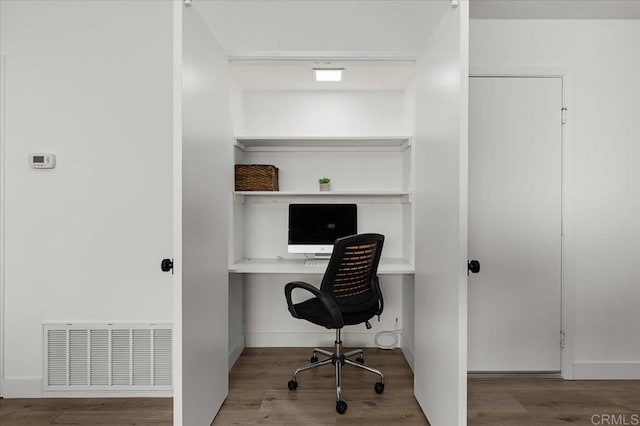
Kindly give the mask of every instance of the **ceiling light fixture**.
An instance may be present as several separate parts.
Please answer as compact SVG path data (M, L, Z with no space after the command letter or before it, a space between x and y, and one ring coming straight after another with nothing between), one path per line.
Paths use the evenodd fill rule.
M314 76L316 81L321 82L337 82L342 81L342 75L345 68L313 68Z

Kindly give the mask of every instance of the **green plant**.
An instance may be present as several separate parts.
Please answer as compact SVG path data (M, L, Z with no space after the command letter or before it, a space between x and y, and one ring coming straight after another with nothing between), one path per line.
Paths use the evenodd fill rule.
M323 177L319 179L319 183L322 184L326 184L330 183L330 179L326 177Z

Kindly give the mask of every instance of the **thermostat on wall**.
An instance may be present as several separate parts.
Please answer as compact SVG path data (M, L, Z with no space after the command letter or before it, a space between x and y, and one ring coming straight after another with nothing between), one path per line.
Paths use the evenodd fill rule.
M54 154L46 153L32 153L29 158L30 164L32 168L37 169L51 169L55 168L56 164L56 157Z

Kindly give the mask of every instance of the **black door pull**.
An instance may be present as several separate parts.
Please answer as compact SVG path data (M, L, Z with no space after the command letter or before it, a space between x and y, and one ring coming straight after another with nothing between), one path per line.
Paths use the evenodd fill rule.
M474 273L479 273L480 271L480 262L477 260L472 260L468 261L468 272Z
M171 271L173 274L173 259L166 258L161 260L161 269L163 272L167 272Z

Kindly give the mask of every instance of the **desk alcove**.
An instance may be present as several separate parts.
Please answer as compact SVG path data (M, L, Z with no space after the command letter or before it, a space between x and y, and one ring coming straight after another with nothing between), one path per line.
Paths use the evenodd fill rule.
M375 346L374 337L377 332L396 328L404 329L401 344L410 366L413 362L413 267L412 145L410 136L377 136L388 128L402 134L406 120L403 106L406 102L406 88L413 80L414 64L369 64L361 69L354 63L342 62L362 79L372 72L383 70L395 79L386 83L387 90L352 91L345 85L341 91L286 91L269 89L268 85L258 92L241 88L245 81L255 87L259 72L269 64L261 64L252 76L249 64L232 64L232 74L238 73L238 90L243 90L244 127L261 126L259 131L286 131L288 127L312 128L317 109L304 110L304 103L315 101L329 111L339 105L350 115L360 112L359 120L342 125L343 131L352 134L365 129L374 135L347 136L238 136L234 138L234 159L236 164L273 164L280 168L280 191L267 192L233 191L230 248L230 333L229 338L230 366L234 363L244 347L295 346L327 346L336 338L330 330L324 331L308 323L292 320L284 304L283 287L289 281L300 280L319 286L325 266L304 266L304 255L287 253L288 207L290 203L355 203L358 207L358 233L376 232L386 236L379 272L386 307L380 322L373 320L370 331L363 327L345 327L345 340L350 345ZM294 80L305 66L278 64L278 71ZM318 192L317 177L331 175L334 191ZM337 119L325 110L327 132ZM377 121L384 111L388 120L381 124ZM298 117L295 125L288 122L293 113ZM262 121L266 115L272 115L268 121Z
M311 324L293 321L284 302L283 285L291 281L305 281L319 287L324 272L322 268L294 265L290 272L264 272L270 269L258 268L263 272L230 272L230 309L229 362L231 367L244 347L329 347L335 338L335 334ZM379 273L380 283L385 299L385 309L379 323L376 318L371 321L372 329L368 330L363 325L344 328L345 343L350 346L374 347L374 334L383 330L394 330L396 317L399 326L403 328L401 343L403 352L411 365L412 360L411 333L413 326L412 310L413 306L413 272L409 272L410 267L404 267L405 273ZM315 270L305 272L298 270L303 268ZM403 305L408 305L408 309L403 309Z
M287 253L287 212L289 203L354 203L358 205L358 232L378 232L386 237L379 275L386 305L380 322L372 321L373 330L353 326L344 330L349 345L373 346L375 332L403 328L400 347L414 370L414 394L432 424L464 424L466 420L466 303L466 189L464 169L466 154L466 43L468 2L452 7L450 1L371 2L365 9L351 2L203 2L193 1L190 6L174 4L177 31L182 42L176 65L182 105L179 140L181 195L181 245L177 249L176 334L180 353L175 365L174 415L177 424L205 424L213 418L228 393L228 371L245 346L312 346L332 343L332 334L289 317L282 289L288 281L303 280L318 286L325 268L303 266L303 256ZM273 164L281 170L279 192L233 191L233 164ZM314 82L311 69L319 66L344 68L344 81L334 84ZM318 192L318 177L330 176L332 192Z

